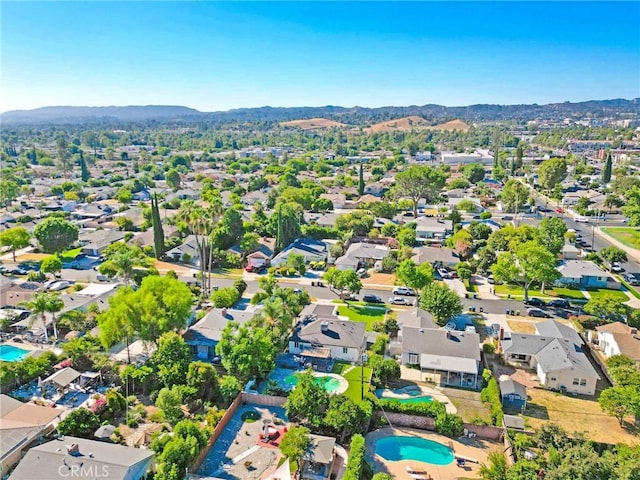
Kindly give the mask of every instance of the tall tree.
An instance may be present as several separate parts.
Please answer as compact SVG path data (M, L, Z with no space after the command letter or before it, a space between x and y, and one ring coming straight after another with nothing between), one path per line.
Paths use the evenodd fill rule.
M538 236L540 243L544 246L551 252L556 255L560 253L565 243L565 235L568 229L564 221L558 217L545 217L541 222L538 231Z
M515 179L510 179L505 184L500 195L500 199L503 205L503 211L515 213L520 211L527 201L529 194L528 189L519 181Z
M14 181L6 178L2 179L0 176L0 204L3 206L10 206L14 200L18 197L20 190L19 185Z
M300 237L301 233L300 218L300 206L294 203L283 203L279 202L276 207L275 216L276 229L275 233L276 239L276 251L279 252L286 248L292 241Z
M22 227L13 227L0 233L0 245L8 247L13 256L13 261L16 262L16 250L24 248L29 245L30 235L26 229Z
M134 291L126 287L118 289L114 296L109 297L109 308L97 317L101 341L104 347L108 348L124 339L127 352L128 363L131 363L129 346L136 333L140 328L139 317L137 311L137 297Z
M612 171L612 157L611 152L608 152L604 167L602 173L602 175L603 183L607 184L611 181Z
M359 169L359 177L358 192L361 197L364 193L365 187L363 172L363 166L361 162Z
M325 413L329 405L330 398L323 386L317 383L311 371L307 371L303 373L298 373L298 381L296 387L289 395L284 405L288 416L291 420L304 422L311 426L318 427L323 423L325 417Z
M635 186L628 191L624 195L626 199L626 204L622 207L622 211L625 216L629 218L629 226L640 226L640 187Z
M159 207L158 202L157 195L154 193L151 199L151 218L153 231L154 245L154 253L156 258L160 259L164 253L164 233L159 211Z
M404 170L396 174L396 196L410 198L413 204L413 208L414 218L417 218L418 203L423 199L428 202L433 200L444 186L446 181L446 176L444 172L429 166L417 165L412 165Z
M150 359L150 363L157 368L159 378L167 388L175 384L185 384L191 361L191 353L190 348L179 334L172 331L168 331L160 336L158 340L158 347Z
M222 333L222 337L216 347L216 353L222 357L222 362L226 370L232 375L244 382L252 378L264 379L275 365L275 359L279 350L272 336L268 330L260 327L250 328L246 325L240 326L235 322L229 322Z
M352 270L340 270L335 267L331 267L325 274L325 278L329 284L330 289L337 295L342 298L345 294L352 293L357 294L362 288L362 283L356 272Z
M181 179L180 175L177 170L172 168L166 172L165 176L165 180L168 186L174 191L180 190Z
M58 159L58 165L63 174L66 179L69 173L72 169L71 155L70 153L68 141L63 137L59 137L56 141L56 151Z
M48 342L48 329L46 323L46 314L52 314L52 325L54 333L54 338L57 338L56 318L55 314L59 312L63 308L64 304L58 293L48 292L36 292L30 300L24 304L31 312L31 319L30 324L39 319L42 323L43 328L46 341Z
M466 179L472 184L476 184L484 179L485 175L485 169L483 164L477 163L467 164L463 169L463 173Z
M79 157L78 161L81 169L81 178L83 182L87 182L89 180L90 176L89 170L82 151L81 149L79 153L78 152Z
M543 162L540 166L538 172L538 181L546 190L551 190L567 176L567 164L565 159L561 158L553 158Z
M299 470L301 465L300 460L307 451L311 444L311 440L309 436L310 431L306 427L300 426L294 426L286 432L279 446L281 452L284 457L288 458L291 463L298 465Z
M410 259L406 259L399 264L396 270L396 275L399 281L408 287L414 289L419 296L423 289L433 281L434 275L434 270L430 263L426 262L418 266Z
M492 269L496 279L507 282L517 284L522 286L524 290L524 299L528 300L528 295L529 289L533 283L540 283L544 286L545 283L550 283L557 279L560 275L556 268L556 260L555 255L546 248L535 241L530 241L520 245L512 252L504 252L499 255L496 263Z
M35 226L33 234L40 244L44 252L49 253L60 253L66 249L78 239L79 230L77 226L62 218L49 216Z
M59 256L53 255L43 259L40 266L40 271L45 274L50 273L54 275L62 270L63 266L62 262Z
M460 314L463 309L462 303L456 292L450 289L446 284L439 282L433 282L425 288L420 301L421 306L427 311L432 314L434 318L439 325L443 325L455 315Z

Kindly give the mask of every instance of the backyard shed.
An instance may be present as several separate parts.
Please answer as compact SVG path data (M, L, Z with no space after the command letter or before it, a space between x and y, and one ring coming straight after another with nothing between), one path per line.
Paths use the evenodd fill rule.
M503 408L522 411L526 408L527 398L526 387L510 378L506 379L501 379L499 383Z

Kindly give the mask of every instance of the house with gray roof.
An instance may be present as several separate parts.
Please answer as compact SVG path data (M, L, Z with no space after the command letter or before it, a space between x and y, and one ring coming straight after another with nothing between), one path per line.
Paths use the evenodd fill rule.
M189 345L193 355L200 359L212 359L215 355L215 347L222 337L222 333L224 329L231 321L243 325L256 315L256 311L248 311L216 308L211 310L199 321L187 329L183 336L186 344Z
M535 370L540 383L547 388L560 391L586 395L595 395L596 383L601 378L582 349L583 341L575 332L570 332L569 327L553 325L549 322L543 322L548 325L543 325L538 332L546 332L546 335L536 334L536 335L505 332L505 338L500 340L500 349L507 362Z
M125 232L119 230L103 229L80 233L78 240L82 247L82 253L91 256L99 256L107 247L113 243L124 240Z
M291 254L299 254L303 256L306 263L313 261L327 261L328 255L328 246L325 242L311 238L301 238L295 240L283 250L274 257L270 263L274 266L286 265L288 259Z
M200 253L195 235L188 235L181 245L170 250L165 253L166 257L176 262L181 262L198 267L200 264Z
M501 400L503 408L512 410L523 411L525 410L527 402L527 396L526 387L520 383L510 378L503 378L499 380L499 385L501 396Z
M412 327L403 327L402 332L402 364L415 366L419 367L425 380L430 380L443 385L452 385L475 389L480 386L479 377L480 359L480 336L476 333Z
M597 288L607 288L610 282L616 283L607 272L591 261L581 260L565 260L561 262L557 268L562 277L555 282L558 284L576 286L582 288L588 287Z
M361 242L353 242L348 248L344 255L335 261L336 267L342 270L350 269L355 271L361 266L370 267L386 258L390 252L390 247L383 245Z
M352 321L337 316L334 305L312 305L302 311L299 318L289 339L289 353L306 357L313 357L326 360L339 360L351 362L359 361L366 347L365 323Z
M436 217L424 216L420 216L414 220L416 224L416 237L418 241L431 240L435 239L442 240L453 234L452 221Z
M412 260L418 265L423 263L438 264L448 267L453 267L459 263L460 263L460 259L455 251L449 248L433 246L422 246L424 247L415 248Z
M153 467L154 451L69 436L64 436L30 449L9 477L10 480L32 480L36 479L49 480L63 479L78 478L107 478L111 480L142 480Z

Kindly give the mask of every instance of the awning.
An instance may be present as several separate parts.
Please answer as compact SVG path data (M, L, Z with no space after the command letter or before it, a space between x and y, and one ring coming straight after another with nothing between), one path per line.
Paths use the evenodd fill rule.
M314 358L330 358L331 354L330 348L323 348L319 347L316 348L304 350L299 354L301 357Z
M53 383L60 387L64 387L68 385L74 381L82 375L71 367L66 367L43 380L43 383Z

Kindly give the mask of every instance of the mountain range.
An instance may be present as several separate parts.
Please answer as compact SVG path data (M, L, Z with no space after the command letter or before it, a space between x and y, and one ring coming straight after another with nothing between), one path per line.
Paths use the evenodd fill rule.
M540 105L536 104L502 105L483 104L453 107L431 104L419 106L392 106L372 108L355 106L350 108L337 106L307 107L266 107L234 109L226 111L204 112L182 106L151 105L147 106L110 106L100 107L66 106L43 107L31 110L17 110L1 113L0 120L3 124L59 124L104 123L112 124L145 121L211 122L222 123L267 121L274 122L284 122L303 119L324 118L350 125L365 125L410 116L418 116L432 122L460 119L468 122L498 120L562 119L566 117L613 117L623 115L640 116L640 98L629 99L594 100L574 103L569 102Z

